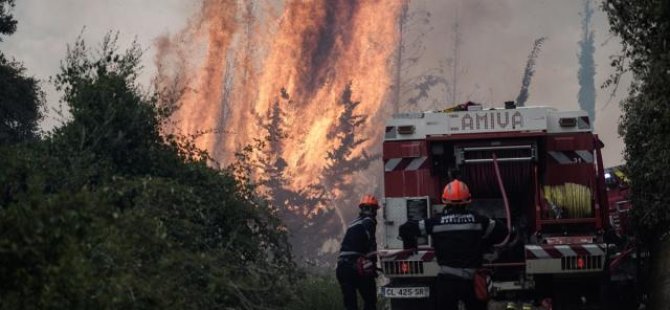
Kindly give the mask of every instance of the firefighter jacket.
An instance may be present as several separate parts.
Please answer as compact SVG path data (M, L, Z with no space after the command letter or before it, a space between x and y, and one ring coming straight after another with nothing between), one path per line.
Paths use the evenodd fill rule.
M364 256L368 256L368 259L376 262L376 257L375 253L377 248L375 233L377 223L375 218L365 215L361 215L350 224L346 232L342 242L339 257L342 259L354 260L359 257Z
M403 239L415 237L419 235L431 235L437 259L439 265L457 268L480 268L483 262L482 257L486 250L495 244L503 241L508 232L507 228L501 223L463 207L448 208L443 214L435 217L417 222L408 222L400 226L400 235Z

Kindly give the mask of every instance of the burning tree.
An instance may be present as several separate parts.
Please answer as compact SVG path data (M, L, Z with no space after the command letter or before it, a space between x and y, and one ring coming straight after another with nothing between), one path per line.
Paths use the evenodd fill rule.
M368 116L355 114L355 109L359 106L361 102L352 100L352 95L351 84L348 84L343 91L338 103L341 105L342 109L337 121L330 129L327 138L336 141L337 147L327 152L326 158L327 162L322 175L321 183L326 193L336 193L330 197L331 203L337 206L343 207L355 205L356 201L352 200L352 195L343 195L343 193L351 194L357 192L354 187L358 184L355 179L355 175L369 168L371 163L381 157L377 154L370 155L364 150L357 156L353 155L354 150L360 148L366 141L366 139L362 139L357 131L365 124ZM340 214L341 219L345 216Z
M403 2L332 0L300 1L263 1L201 0L200 8L182 31L158 40L156 61L159 69L159 87L175 79L186 90L178 99L179 109L173 116L175 127L187 134L201 130L215 128L230 134L204 136L196 141L197 146L208 150L219 163L230 163L240 146L254 144L260 133L269 129L258 125L257 116L268 117L263 123L274 129L267 111L283 111L285 122L280 125L290 137L275 136L277 142L263 141L263 153L272 179L256 180L262 166L252 166L251 185L265 184L263 188L272 190L273 204L288 214L284 217L292 231L306 227L322 229L330 237L340 234L344 216L331 208L340 204L332 198L357 194L333 188L339 182L324 175L333 173L349 182L353 177L341 173L352 170L338 169L341 159L351 160L358 155L355 145L343 146L337 135L329 133L329 127L340 128L339 114L344 108L340 102L340 93L351 80L371 87L361 87L356 93L367 100L357 108L370 115L382 115L386 109L383 105L389 95L384 90L391 89L392 77L390 62L397 37L397 16ZM375 136L382 132L382 127L366 124L356 126L356 135ZM287 109L290 99L280 97L277 110L272 107L281 86L297 99ZM290 224L288 218L295 214L302 214L306 217ZM336 153L353 146L351 155ZM333 153L328 162L323 163L328 149ZM317 219L321 213L333 217L326 220ZM253 154L254 165L258 164L259 158ZM369 142L374 148L380 142ZM331 203L318 203L329 198Z
M326 203L325 192L322 187L316 184L300 189L291 188L291 175L287 172L288 164L283 155L283 151L285 140L290 138L286 132L287 125L286 121L287 115L283 108L294 104L286 90L282 88L281 96L274 101L264 117L257 116L258 122L265 135L259 143L256 165L258 169L257 182L270 203L273 210L282 220L289 233L289 239L293 247L293 254L300 261L306 261L316 264L322 264L317 249L321 249L323 240L339 231L337 226L328 223L338 223L334 208L325 208Z
M325 167L320 177L310 186L297 190L291 186L291 175L287 172L288 164L282 155L284 144L290 138L286 132L287 125L285 121L287 115L284 109L294 104L286 90L282 89L280 98L276 99L264 117L258 117L260 126L265 134L257 158L258 175L257 182L268 198L274 210L283 221L290 234L290 241L294 248L293 254L304 262L320 266L333 263L338 244L334 238L342 233L346 224L347 213L340 211L343 207L355 205L356 201L351 198L356 191L356 174L366 170L374 160L378 159L380 155L370 155L364 150L358 155L354 153L366 142L357 131L366 121L368 117L354 113L360 102L352 99L351 83L346 85L338 102L341 109L337 120L328 131L327 136L329 140L335 141L336 147L327 151Z

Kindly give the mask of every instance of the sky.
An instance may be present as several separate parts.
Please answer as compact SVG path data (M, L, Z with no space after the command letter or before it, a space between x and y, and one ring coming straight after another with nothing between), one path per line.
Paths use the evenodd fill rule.
M17 31L0 43L0 49L7 55L23 62L29 74L41 80L47 95L48 114L41 126L45 129L50 129L63 121L51 110L58 106L59 96L48 79L59 72L60 61L65 58L68 44L73 44L80 34L89 45L96 46L109 31L119 32L119 45L123 48L128 48L135 39L144 50L143 58L144 68L140 77L140 82L145 85L149 84L155 72L154 59L155 51L153 47L155 38L163 34L176 32L185 26L189 16L198 8L198 2L194 0L17 0L13 14L18 23Z
M454 22L458 20L461 42L459 53L458 88L458 101L472 100L489 105L501 106L503 101L515 99L518 94L527 57L534 40L543 36L547 38L538 59L527 105L541 105L564 109L577 109L578 78L578 42L581 36L580 19L582 0L412 0L411 12L429 11L431 28L425 30L425 51L419 63L412 70L419 72L444 63L453 53ZM0 43L0 49L6 54L23 62L31 75L41 80L47 92L47 103L50 109L58 105L59 95L47 80L58 73L60 61L65 57L68 43L73 43L80 33L89 44L99 42L108 31L119 31L121 47L127 46L135 39L145 50L143 61L145 66L140 82L147 86L155 73L153 43L158 36L179 31L198 8L198 0L18 0L14 13L19 22L17 32ZM603 154L605 166L621 164L623 143L617 132L617 123L621 113L618 103L626 93L622 84L615 99L609 100L609 90L597 88L596 107L596 131L606 146ZM596 87L600 86L611 73L610 57L619 51L618 39L609 34L606 16L597 9L593 19L596 42ZM51 128L61 121L50 111L42 127ZM407 35L411 35L418 29L409 29Z
M583 8L583 0L500 0L496 1L480 0L416 0L411 3L412 12L430 12L431 27L426 34L423 66L417 66L417 72L446 61L454 54L454 23L458 21L460 36L457 94L457 103L470 100L493 106L502 106L504 101L514 100L519 92L525 66L535 38L547 37L536 63L536 70L529 90L530 95L526 105L550 106L562 110L578 110L577 96L579 89L577 74L579 68L578 57L578 42L581 37L581 12ZM618 103L626 96L626 81L619 89L614 99L610 99L611 89L604 89L600 87L612 72L610 65L610 56L618 53L620 49L619 39L610 34L606 15L597 6L591 22L595 33L596 93L596 132L607 147L603 151L603 160L606 166L622 163L623 143L617 132L617 124L621 113ZM593 0L593 6L600 5Z

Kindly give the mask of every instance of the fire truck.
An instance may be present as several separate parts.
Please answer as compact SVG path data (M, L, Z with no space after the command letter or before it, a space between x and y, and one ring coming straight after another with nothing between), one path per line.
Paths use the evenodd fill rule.
M637 284L645 282L644 279L648 279L648 260L649 254L646 248L637 242L631 226L631 212L633 208L630 198L630 187L625 165L606 168L604 174L609 206L609 229L605 238L609 243L614 243L617 250L610 259L609 268L611 293L609 297L610 301L617 303L620 309L638 309L640 304L646 303L643 289Z
M617 236L622 237L632 235L632 232L630 226L630 211L633 209L629 198L630 194L630 190L628 178L625 172L625 166L616 166L612 167L606 168L604 177L608 195L609 213L610 224Z
M388 283L380 288L381 297L390 299L391 309L435 309L434 281L439 269L430 237L421 237L410 243L399 238L399 226L408 221L417 221L440 214L444 208L440 198L443 187L456 176L470 187L473 199L469 208L507 224L512 233L505 246L493 247L484 256L484 268L491 270L494 299L522 301L531 307L562 309L578 309L577 305L598 307L610 277L608 263L621 249L605 237L611 230L608 198L601 152L603 144L594 133L588 114L583 111L562 111L549 107L516 107L513 102L506 102L504 108L483 108L480 104L468 103L443 111L395 114L386 124L383 146L384 184L382 239L380 251L380 264Z

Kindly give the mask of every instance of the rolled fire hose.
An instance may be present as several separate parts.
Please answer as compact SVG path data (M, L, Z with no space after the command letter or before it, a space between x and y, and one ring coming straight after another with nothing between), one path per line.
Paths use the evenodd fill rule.
M492 160L497 179L498 185L503 197L504 204L506 213L506 222L508 233L504 240L497 244L494 245L497 247L504 247L508 243L511 233L511 216L510 211L509 204L504 186L502 180L496 156L494 152L492 155Z

